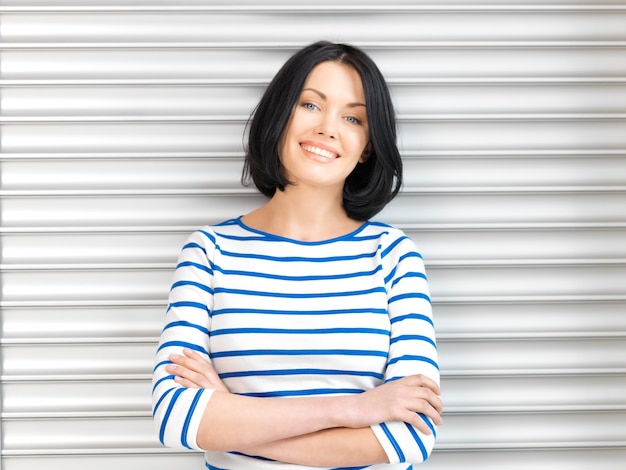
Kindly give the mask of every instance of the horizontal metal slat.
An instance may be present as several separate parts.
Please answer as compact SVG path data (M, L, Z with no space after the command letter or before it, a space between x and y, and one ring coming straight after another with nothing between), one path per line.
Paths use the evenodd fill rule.
M510 263L477 265L429 266L428 273L434 298L481 298L491 295L497 297L520 297L524 295L539 297L582 296L623 296L623 281L626 277L626 263L622 260L611 263L596 261L590 263L544 264L524 264L515 266ZM4 302L31 300L78 301L86 299L119 300L165 299L170 285L173 265L144 267L132 265L127 267L114 265L96 266L34 266L23 269L3 268Z
M345 0L338 4L331 0L319 0L314 3L301 3L296 5L290 0L276 0L269 4L250 3L246 0L240 0L209 2L198 0L181 5L174 0L161 0L157 2L146 2L139 0L128 1L121 5L117 2L108 0L87 0L83 2L76 0L66 0L54 4L37 2L26 6L18 0L6 0L0 11L5 12L125 12L167 12L187 11L198 12L206 11L215 12L301 12L305 13L311 11L319 12L320 8L333 12L346 10L351 11L400 11L404 12L417 11L460 11L465 12L480 11L535 11L539 12L564 11L621 11L626 9L620 0L606 0L599 4L592 4L578 0L556 0L547 5L541 5L525 0L506 0L493 4L478 4L467 0L439 2L435 4L427 0L396 0L393 5L383 5L374 0Z
M31 417L68 417L81 414L94 416L99 414L104 415L118 416L123 413L132 414L142 413L144 417L151 412L151 390L152 386L150 380L129 380L115 381L80 380L76 381L50 381L10 382L3 385L3 417L14 419L25 419ZM46 390L45 394L41 393L42 388Z
M546 339L440 340L438 344L441 368L447 375L458 376L481 375L525 375L532 374L547 375L605 373L626 374L626 358L623 354L625 338L577 338ZM156 341L120 343L90 342L83 343L35 344L2 344L2 352L4 359L3 379L14 381L31 377L49 380L74 379L104 376L145 377L152 371L153 358L156 346Z
M173 192L168 194L153 194L129 196L123 194L97 195L82 194L54 196L42 194L35 196L6 197L2 199L4 224L6 228L49 227L85 227L164 226L175 227L184 225L190 227L219 222L250 211L264 201L263 197L253 193L216 194L212 193L181 194ZM478 193L474 192L402 194L388 205L376 218L395 225L428 224L444 226L448 224L466 224L477 227L481 224L490 224L494 227L505 227L509 224L532 228L534 224L571 224L575 227L582 227L586 224L623 222L623 209L626 205L626 192L617 191L613 192L510 192L503 191L496 193Z
M553 339L544 339L512 340L508 339L494 340L469 340L439 341L440 367L451 375L480 375L484 373L513 374L550 374L589 373L594 370L598 373L609 371L622 374L626 373L626 357L623 353L626 339L622 338L583 339L579 338Z
M190 470L200 468L204 465L204 458L199 452L179 451L174 451L162 449L142 449L138 448L133 451L126 449L95 450L91 452L50 452L16 451L3 451L3 470L31 470L39 466L44 458L48 465L67 470L80 470L86 468L93 470L107 470L111 468L126 469L140 468L144 465L152 470L169 470L173 467Z
M442 428L438 437L440 449L475 450L485 449L545 448L608 447L623 448L626 443L625 429L620 424L626 416L626 412L614 412L579 413L511 414L451 415L445 417L446 425Z
M625 410L626 398L621 392L626 384L626 374L611 375L589 374L587 375L520 376L478 377L444 377L442 384L442 396L445 406L445 412L451 414L505 412L526 412L531 413L551 411L580 411ZM603 397L601 404L597 399L598 395Z
M262 94L266 84L199 84L186 86L181 84L166 86L153 85L133 86L126 85L104 86L84 84L80 86L16 86L3 88L3 118L38 116L41 120L48 116L84 116L160 116L163 120L167 116L248 116ZM452 84L439 86L432 84L395 84L391 82L390 87L397 111L401 116L419 113L426 115L474 115L478 116L490 114L511 115L579 115L610 113L623 113L626 109L626 86L619 84L537 84L531 87L519 84L486 85Z
M448 377L444 374L442 385L446 414L507 412L588 411L619 410L626 408L626 399L621 392L626 384L626 375L606 375L596 374L576 375L534 376ZM16 419L78 417L118 417L125 414L149 416L151 408L151 380L129 380L115 381L91 380L75 381L16 381L5 384L3 388L3 418ZM598 403L597 396L603 396L602 403ZM46 394L42 395L41 388L46 389Z
M590 468L597 467L606 470L620 470L626 455L626 450L622 448L613 448L608 446L593 448L579 446L575 448L565 447L550 449L540 445L534 448L498 449L479 450L473 449L468 452L463 452L458 449L445 449L435 450L428 462L429 467L435 470L441 469L460 468L471 470L497 470L505 468L509 470L524 470L530 467L537 468Z
M0 161L0 170L3 176L2 194L30 194L81 191L88 193L112 191L136 192L141 191L203 190L213 192L221 190L225 192L242 189L241 180L243 164L243 158L237 157L195 159L174 156L170 159L109 159L95 158L83 161L54 159L12 160ZM580 156L552 158L548 156L535 158L521 157L486 158L418 157L404 157L404 186L406 191L452 190L459 187L488 192L496 188L526 188L530 191L545 191L549 188L575 188L580 185L579 191L591 186L606 188L626 186L626 155L622 157Z
M626 330L626 317L623 313L626 306L626 298L619 301L606 301L534 302L530 299L522 299L510 303L496 302L473 302L469 301L455 302L435 302L433 308L435 323L439 334L457 339L503 339L507 337L524 339L559 336L574 338L582 336L592 336L600 332L612 332L621 336Z
M204 464L204 457L198 452L185 452L160 449L137 449L133 452L126 449L119 449L109 451L95 450L91 453L87 452L75 452L74 454L58 452L54 453L50 452L46 453L27 451L3 451L3 470L31 470L39 466L44 458L48 465L67 470L81 470L85 468L92 470L109 470L110 468L125 469L139 468L143 466L152 470L169 470L174 467L181 469L188 469L201 468Z
M571 447L622 447L626 441L622 424L626 412L584 413L500 414L447 416L438 438L442 449L483 449L556 448ZM159 447L151 418L125 419L65 419L55 420L3 421L6 450L12 452L27 451L35 453L55 451L66 453L104 450L142 448L146 449Z
M264 43L312 42L318 38L335 37L339 34L355 43L438 41L540 41L604 41L626 39L626 31L623 26L626 19L626 12L615 10L603 12L551 11L531 12L474 11L469 22L466 12L431 12L423 10L413 11L407 9L395 10L379 7L369 11L356 6L352 8L307 11L308 34L299 27L299 21L303 12L274 9L270 11L205 12L201 11L171 11L166 15L160 13L134 12L60 13L4 13L3 28L6 46L16 42L26 45L33 42L41 44L63 42L73 45L81 45L96 42L116 43L125 42L158 43L203 42L255 44L260 37ZM393 28L385 28L380 25L393 24ZM34 23L38 25L36 29L29 26Z
M407 234L414 239L425 258L427 265L464 264L493 264L515 260L519 266L524 259L530 264L548 264L569 263L579 261L584 264L594 260L626 259L626 229L589 229L579 228L527 229L499 230L495 229L471 230L454 229L446 230L406 230ZM3 250L2 265L64 264L145 263L173 263L186 239L194 229L163 230L99 231L70 233L56 232L44 229L31 232L27 230L3 233Z
M433 307L438 336L447 340L500 339L563 338L626 336L626 318L623 314L626 303L626 299L619 301L536 302L522 299L514 303L493 302L440 302L435 298ZM15 344L43 341L59 342L64 340L78 342L84 337L92 341L118 339L122 341L133 339L156 340L160 332L166 308L166 298L153 300L152 305L114 302L98 305L88 302L80 303L75 301L30 303L14 302L4 306L1 326L4 333L3 342Z
M560 119L541 120L536 118L503 120L486 118L470 120L464 119L405 121L399 122L399 145L402 152L433 152L438 151L477 152L535 151L544 152L552 150L564 151L569 150L590 152L608 150L624 153L626 146L625 119L585 119L569 121ZM245 121L227 122L180 122L165 122L39 123L7 123L3 125L2 151L9 153L83 153L96 151L109 153L150 152L241 152Z
M269 80L295 49L268 48L255 50L245 49L209 48L124 50L106 49L89 51L83 50L0 50L3 67L0 80L122 80L195 79L228 80L235 78L242 80ZM452 78L502 80L534 80L558 77L577 79L604 77L623 80L626 76L625 47L568 47L548 46L532 48L483 47L469 46L461 49L453 47L438 48L432 47L372 49L368 51L388 80L427 80Z
M4 343L12 342L14 344L35 342L36 340L45 341L80 341L86 338L90 341L109 340L116 338L120 341L126 341L131 339L155 342L162 328L168 299L164 298L151 305L122 305L118 304L97 306L91 305L38 306L4 307L1 322Z

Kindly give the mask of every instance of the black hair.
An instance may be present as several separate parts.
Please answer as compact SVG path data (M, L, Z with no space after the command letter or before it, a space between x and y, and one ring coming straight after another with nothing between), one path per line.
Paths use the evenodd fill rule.
M248 122L248 137L242 181L246 186L250 179L261 193L271 198L277 189L282 191L290 183L283 174L279 157L279 147L293 110L299 98L305 82L314 67L323 62L330 61L342 63L355 69L361 78L367 109L369 132L368 156L364 162L358 164L345 181L343 192L343 206L350 218L361 221L371 218L385 207L399 192L402 182L402 160L396 143L397 133L394 109L388 87L382 74L371 58L359 48L350 45L319 41L303 48L288 59L270 83Z

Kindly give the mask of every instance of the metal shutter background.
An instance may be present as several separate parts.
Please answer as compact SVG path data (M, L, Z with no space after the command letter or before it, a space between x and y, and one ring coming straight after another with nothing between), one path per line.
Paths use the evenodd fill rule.
M403 228L418 241L427 259L439 336L446 411L437 449L426 466L433 469L622 468L626 453L626 1L553 1L548 5L519 1L481 2L372 1L262 2L189 0L181 4L173 0L0 1L1 205L2 216L1 465L4 470L59 469L202 469L199 454L169 451L158 446L150 416L150 369L174 262L184 239L196 226L244 213L262 200L239 185L243 124L269 79L293 50L320 37L363 45L384 71L396 100L407 176L404 191L379 217Z

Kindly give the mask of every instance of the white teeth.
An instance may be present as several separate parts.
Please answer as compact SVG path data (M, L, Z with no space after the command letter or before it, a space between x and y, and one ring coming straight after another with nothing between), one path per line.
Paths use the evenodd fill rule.
M337 155L333 153L326 150L322 149L312 146L306 145L302 145L303 149L307 151L323 157L326 158L332 159L337 158Z

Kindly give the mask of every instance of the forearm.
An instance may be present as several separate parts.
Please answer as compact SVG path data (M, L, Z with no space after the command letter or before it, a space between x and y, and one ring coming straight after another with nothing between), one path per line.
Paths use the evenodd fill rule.
M344 428L333 428L270 443L244 452L249 455L259 456L287 463L310 466L329 467L346 467L370 465L388 462L388 458L371 429L367 427L358 429Z
M196 439L200 448L213 451L240 451L334 427L345 426L350 422L350 410L354 409L352 396L291 398L256 398L216 391L212 396L204 412Z

